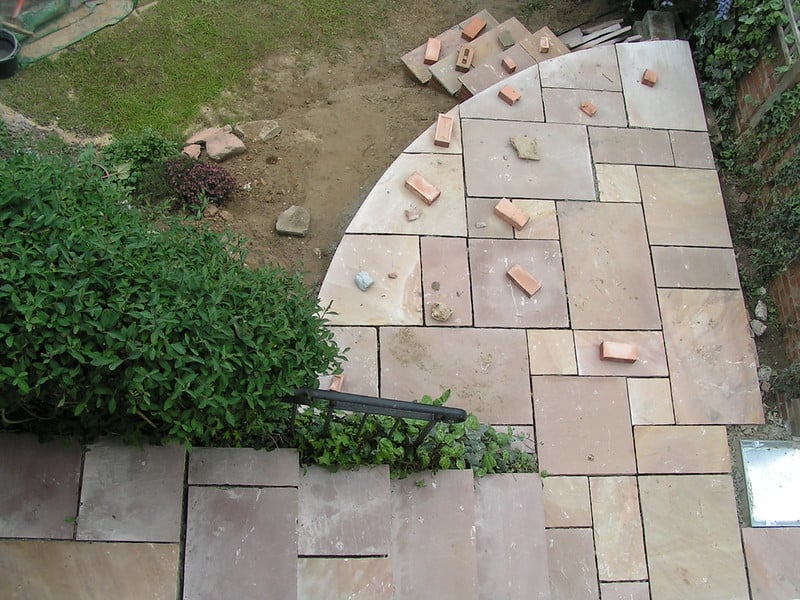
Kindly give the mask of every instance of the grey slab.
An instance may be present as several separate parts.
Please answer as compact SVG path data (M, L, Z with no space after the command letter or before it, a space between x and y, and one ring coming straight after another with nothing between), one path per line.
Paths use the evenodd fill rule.
M652 254L656 280L659 287L711 288L728 289L739 289L738 269L733 249L719 248L697 248L652 246Z
M193 448L189 455L188 480L189 485L281 486L298 486L299 462L297 450L291 449L277 449L270 452L245 448Z
M293 488L234 488L190 487L188 495L183 600L218 600L222 598L295 598L297 593L297 534L296 527L298 490Z
M544 88L542 92L547 123L568 123L598 126L624 127L628 125L623 95L618 92L587 90ZM585 113L580 108L583 102L592 102L598 111L591 117Z
M389 484L389 470L385 464L373 467L363 467L357 470L342 470L334 473L322 467L308 466L300 480L298 518L298 553L305 556L343 556L388 555L390 547L390 532L391 506Z
M599 47L569 54L556 60L548 61L539 64L543 87L614 91L622 91L622 88L616 54L613 47Z
M440 471L433 475L426 472L402 479L392 481L392 544L391 553L394 575L394 600L406 600L426 598L449 598L463 600L478 600L474 527L474 497L472 472L468 470L456 471Z
M80 507L76 537L80 540L169 542L176 542L180 540L185 458L185 447L175 445L163 447L146 445L142 448L127 446L115 441L107 440L91 445L85 455Z
M589 134L593 159L597 163L627 164L634 165L663 165L670 166L674 164L671 146L668 132L655 130L594 127L589 127Z
M690 48L687 41L656 41L633 44L619 44L615 46L618 55L620 71L629 119L631 126L648 128L705 131L707 127ZM653 88L640 83L644 69L652 69L658 76L658 81Z
M475 515L478 585L481 599L492 600L527 598L533 600L549 600L550 596L542 482L538 474L520 474L488 475L478 481L475 488Z
M596 200L596 194L586 128L579 125L462 119L466 187L468 196L550 199ZM541 161L520 160L509 143L510 137L524 135L535 139L540 150Z
M538 67L533 66L516 73L497 83L490 86L480 93L460 105L461 118L541 122L544 121L542 98ZM509 105L498 97L499 90L509 85L521 94L521 98L513 105Z
M77 509L82 450L75 440L59 439L43 444L33 435L0 434L0 537L15 538L35 538L68 539L72 537Z

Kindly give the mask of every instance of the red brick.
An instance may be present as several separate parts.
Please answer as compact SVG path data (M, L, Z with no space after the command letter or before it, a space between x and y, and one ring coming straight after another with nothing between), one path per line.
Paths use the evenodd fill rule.
M430 37L427 42L424 57L424 64L433 64L439 60L441 52L442 44L441 39Z
M344 379L344 375L342 374L332 375L331 381L329 386L329 390L332 391L341 392L343 387Z
M600 359L605 360L632 363L638 361L638 350L636 345L619 342L603 341L600 345Z
M510 86L505 86L499 91L498 96L505 102L510 105L514 105L521 97L521 94L517 90Z
M440 113L438 116L434 139L434 143L436 146L449 147L452 135L454 121L453 117Z
M658 77L656 73L650 69L646 69L642 76L641 83L649 87L654 87L658 81Z
M462 45L459 51L456 62L456 70L463 72L469 71L472 66L474 55L473 49L467 45Z
M545 37L541 37L539 41L539 52L542 53L548 53L550 48L550 42L549 38Z
M428 181L420 174L418 172L414 172L408 178L405 183L405 187L414 193L427 204L430 205L441 195L441 191Z
M580 110L590 117L593 117L596 113L598 109L592 102L586 101L580 105Z
M476 17L465 27L461 34L464 39L471 41L477 37L484 29L486 26L486 21L477 17Z
M502 198L494 208L494 213L517 230L523 229L530 219L529 215L514 205L511 201L506 198Z
M541 283L531 275L522 267L518 264L514 264L507 272L507 276L530 297L537 293L541 288Z
M502 59L502 65L505 70L509 73L513 73L516 69L517 66L514 60L509 56L507 56Z

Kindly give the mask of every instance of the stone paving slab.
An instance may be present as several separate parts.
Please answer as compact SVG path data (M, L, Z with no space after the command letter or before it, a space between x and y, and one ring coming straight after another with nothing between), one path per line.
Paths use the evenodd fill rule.
M668 132L655 130L614 128L606 127L588 127L591 146L592 156L595 163L603 163L637 165L659 165L672 166L674 161Z
M254 598L258 597L295 598L297 593L297 532L298 490L294 488L222 488L189 486L186 524L185 561L183 585L185 600L217 600L221 598Z
M652 600L718 599L745 600L749 598L747 581L732 481L730 476L718 475L640 476L639 486L650 577Z
M528 215L530 219L527 225L520 230L514 230L514 237L517 239L534 239L555 240L559 239L559 233L556 209L556 202L549 200L540 200L518 199L511 202Z
M619 92L549 88L544 88L542 91L546 121L550 123L569 123L598 126L627 127L627 119L623 95ZM589 116L580 109L583 102L591 102L598 110L593 116Z
M72 542L68 541L0 541L0 598L8 600L97 600L120 599L175 600L178 593L180 544Z
M629 402L631 414L631 424L639 425L674 424L674 416L671 393L670 381L666 378L649 378L643 379L627 378Z
M669 375L662 333L657 331L583 331L575 330L574 335L578 366L578 374L583 375L613 375L629 377L656 377ZM638 353L638 358L636 362L632 363L604 360L600 359L600 346L605 341L632 344L636 346Z
M367 327L330 327L338 347L342 350L349 349L346 353L346 359L343 363L344 376L342 392L373 396L378 396L378 361L377 332L375 328ZM321 379L321 389L327 389L330 385L330 375Z
M473 412L484 423L529 425L533 423L528 375L527 342L524 330L449 328L405 328L386 327L380 329L381 364L381 397L418 402L424 395L436 397L448 389L452 390L448 404Z
M675 165L679 167L686 167L706 169L715 169L715 163L709 137L705 132L677 131L670 131L669 134L675 160Z
M297 487L298 483L299 460L297 451L292 449L277 449L270 452L245 448L193 448L189 455L188 472L188 485L276 486L290 486Z
M604 202L641 202L641 197L635 165L601 164L595 164L595 170L600 200Z
M775 600L800 598L800 573L797 568L797 560L800 555L800 528L782 528L766 527L764 528L743 528L742 532L746 556L752 600Z
M538 122L544 121L544 114L538 65L518 72L504 80L488 88L482 93L460 104L461 119L481 119ZM508 105L498 97L499 91L509 85L521 94L521 98L513 105Z
M528 330L527 334L528 340L528 351L530 363L530 374L535 375L572 375L577 374L577 365L575 351L575 345L572 330L554 329L552 330Z
M453 127L449 146L439 146L434 143L434 139L437 126L437 119L433 118L433 124L430 126L421 134L404 150L404 154L434 154L438 153L447 154L461 154L462 150L461 137L461 124L459 107L457 106L445 113L453 118Z
M420 240L423 274L423 287L425 322L426 326L472 326L472 301L466 240L462 238L445 238L425 237ZM452 316L444 322L432 318L432 308L435 303L444 303L453 310Z
M553 600L599 600L598 575L595 560L592 529L547 529L548 545L549 575L551 590L551 596Z
M165 542L178 542L181 534L185 448L177 445L162 447L156 446L132 447L109 439L89 446L85 456L76 538L80 540Z
M622 88L616 53L613 46L605 46L580 51L561 57L557 60L544 62L539 66L543 87L612 91L621 92Z
M676 288L739 289L738 267L733 249L721 248L697 248L653 246L651 250L656 280L658 287Z
M391 514L388 465L381 465L371 468L363 467L357 470L343 470L336 472L317 466L308 466L300 479L298 523L298 554L305 556L363 556L388 555L390 548L390 526Z
M665 474L670 473L730 473L731 465L726 428L722 426L636 426L634 432L637 461L639 473Z
M393 600L392 563L389 558L299 558L297 600L324 600L330 598L345 598L349 600Z
M474 198L468 197L467 202L468 224L468 234L470 238L487 238L510 239L514 238L514 232L513 227L498 217L494 212L494 208L501 198Z
M614 583L600 583L601 595L601 600L651 600L649 586L647 582L616 582Z
M26 434L4 434L0 435L0 482L0 537L11 538L32 538L69 539L73 537L74 523L77 513L82 450L76 440L59 439L43 444L39 442L37 436Z
M543 492L546 528L592 527L592 515L589 492L589 478L584 476L549 476L543 479Z
M479 65L465 73L459 76L459 80L468 93L474 95L499 82L513 75L503 67L502 61L507 58L513 60L516 66L516 71L521 71L534 65L538 62L519 43L515 43L512 47L498 54L491 60Z

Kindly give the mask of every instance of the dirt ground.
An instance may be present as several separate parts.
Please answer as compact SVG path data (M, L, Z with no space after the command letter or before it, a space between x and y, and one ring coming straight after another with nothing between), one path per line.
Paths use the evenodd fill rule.
M501 0L485 2L451 0L434 3L418 0L394 3L387 26L371 40L352 40L329 56L308 48L265 57L261 66L252 73L252 89L222 98L222 107L208 108L197 128L254 119L275 119L283 129L279 136L266 142L251 142L246 153L223 163L236 177L240 189L227 208L234 220L225 224L249 240L248 264L255 267L271 262L303 271L307 282L314 290L321 282L344 229L376 181L405 147L435 120L436 114L450 109L457 101L444 93L419 84L406 73L399 56L485 7L499 22L516 15L532 31L546 25L558 34L621 7L613 0ZM274 225L279 214L293 204L307 208L311 215L310 231L304 239L277 236Z

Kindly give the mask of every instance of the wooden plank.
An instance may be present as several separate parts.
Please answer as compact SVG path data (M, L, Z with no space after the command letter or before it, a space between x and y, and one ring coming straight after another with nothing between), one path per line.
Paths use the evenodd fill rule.
M631 26L627 26L617 31L613 31L609 33L604 36L588 42L583 44L574 50L582 50L598 46L604 42L615 38L620 36L626 33L631 30Z
M617 19L609 20L595 24L589 27L581 28L582 34L588 35L609 27L609 26L620 25L623 21L622 17Z

